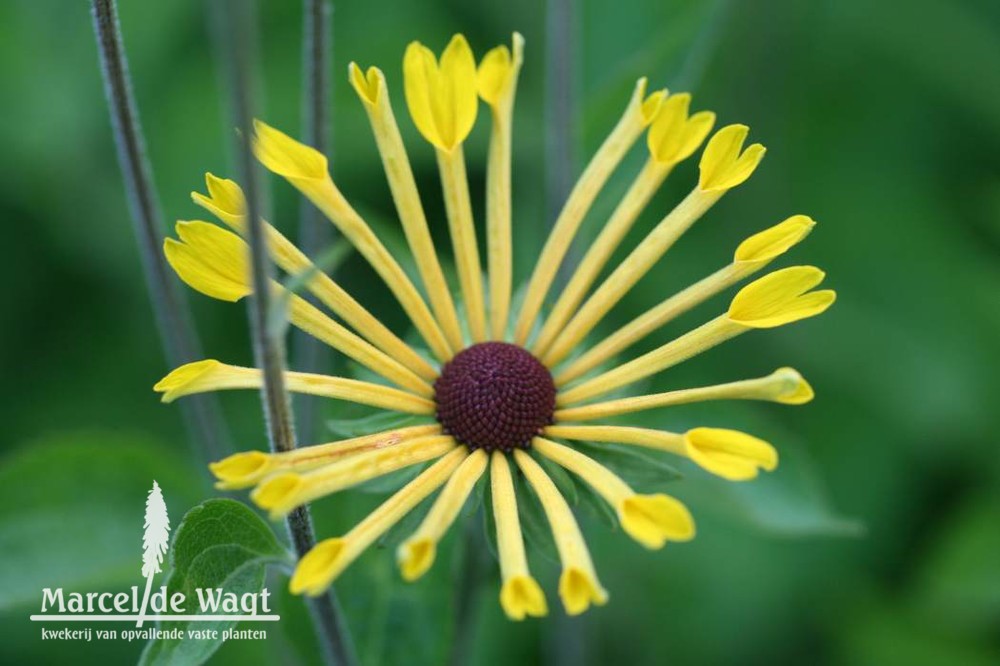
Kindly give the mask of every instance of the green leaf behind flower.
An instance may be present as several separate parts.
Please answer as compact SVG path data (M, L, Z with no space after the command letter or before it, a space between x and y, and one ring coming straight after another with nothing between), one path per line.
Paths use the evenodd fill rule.
M290 563L289 555L266 523L242 503L227 499L211 499L188 512L177 530L170 550L172 569L166 584L168 596L178 591L184 593L188 602L188 612L198 612L196 589L220 589L240 595L250 592L260 592L263 588L266 564ZM221 646L222 640L155 640L148 643L140 660L140 664L201 664ZM215 629L221 632L235 625L232 621L200 622L160 622L161 629Z

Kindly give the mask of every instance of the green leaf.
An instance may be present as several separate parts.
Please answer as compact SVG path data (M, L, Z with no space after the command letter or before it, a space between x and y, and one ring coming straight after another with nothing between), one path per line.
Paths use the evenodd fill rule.
M427 465L425 464L415 464L408 467L390 472L364 482L354 487L353 490L360 492L379 494L383 494L392 493L400 489L419 475Z
M561 466L542 455L532 452L533 458L541 465L568 503L572 506L576 506L579 501L576 484L572 476Z
M68 434L37 441L4 456L0 465L0 548L5 562L0 574L0 609L39 603L43 587L64 587L67 592L117 589L141 583L142 532L145 498L155 479L163 490L168 509L177 515L197 501L200 492L198 475L177 452L154 444L147 437L107 433L89 432Z
M665 461L666 454L661 454L657 451L647 451L633 447L602 443L574 442L573 447L600 463L619 476L635 490L644 492L661 490L664 484L684 478L682 474L672 465Z
M374 414L352 419L328 419L326 423L329 430L336 435L346 438L350 438L373 434L383 431L405 427L428 421L425 417L394 412L380 411Z
M614 509L586 483L580 483L578 489L578 494L580 501L580 506L588 513L596 517L599 521L612 530L618 530L618 518Z
M709 511L766 532L781 536L796 536L856 537L863 535L865 528L861 522L840 515L831 507L810 459L803 451L791 445L791 436L783 439L781 465L773 472L762 474L757 478L746 482L733 482L718 478L700 470L693 473L677 486L680 497L695 511Z
M289 555L266 523L243 503L227 499L212 499L188 511L177 531L170 550L172 569L166 584L168 596L181 591L188 601L188 612L199 612L196 589L220 589L240 595L260 592L264 587L265 565L272 563L290 563ZM148 642L140 660L140 664L200 664L207 660L222 644L221 640L161 640ZM223 631L235 625L233 621L201 622L180 621L158 623L166 631L180 629L183 633L190 629Z
M495 560L499 562L497 538L497 530L492 501L483 501L483 527L486 539L487 548Z
M524 477L519 472L515 477L515 489L519 519L529 552L536 552L551 562L556 564L560 562L557 550L548 521L540 502Z

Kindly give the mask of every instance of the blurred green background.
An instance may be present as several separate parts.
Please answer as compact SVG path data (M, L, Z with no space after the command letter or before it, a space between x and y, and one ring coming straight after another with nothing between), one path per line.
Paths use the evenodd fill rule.
M662 375L649 387L663 389L757 376L791 364L809 378L819 397L806 407L719 403L644 415L643 425L681 428L694 425L744 428L775 443L784 461L776 473L742 486L713 481L692 467L668 490L688 501L700 527L697 540L650 554L585 513L582 522L611 603L569 622L556 607L554 564L534 561L554 612L544 621L506 622L498 606L493 565L474 606L473 663L665 663L1000 664L1000 415L1000 4L986 0L663 1L616 3L587 0L575 4L572 35L574 177L614 122L636 77L694 94L693 108L715 110L721 124L743 122L770 151L756 175L713 209L607 318L605 331L726 262L739 240L794 213L808 213L820 223L809 239L778 264L814 263L824 268L840 299L828 314L793 327L745 336ZM141 644L43 642L27 615L38 610L41 588L124 589L139 582L141 500L154 476L163 488L174 522L201 500L216 496L187 444L178 406L162 406L150 386L167 371L144 285L115 155L86 2L25 1L1 4L0 202L6 237L2 272L0 502L0 662L25 663L135 661ZM403 106L400 65L405 44L416 38L439 51L453 32L465 32L478 56L519 29L528 41L515 118L515 273L524 279L544 238L546 172L546 16L541 2L405 3L351 0L334 3L334 175L343 191L393 244L401 237L366 119L344 75L350 59L384 68L441 253L448 255L433 153L417 136ZM120 12L134 83L166 220L202 218L187 193L202 188L203 171L232 176L231 127L209 3L122 1ZM438 663L453 640L456 528L431 576L410 587L398 581L391 550L367 553L336 585L364 664ZM301 131L300 8L296 2L263 2L260 7L262 117L294 135ZM212 663L317 663L308 622L298 602L284 600L284 621L267 642L225 644ZM186 290L207 356L250 365L245 306L215 302ZM248 391L220 396L237 449L265 447L258 397ZM363 261L351 256L339 271L342 282L401 332L403 315ZM313 506L320 537L342 533L379 500L376 494L346 493ZM635 241L690 188L697 174L694 158L679 167L637 225ZM638 144L588 218L580 238L591 238L645 156ZM488 124L483 111L466 151L477 213L481 206ZM272 181L273 221L294 237L299 204L287 184ZM726 307L724 295L659 332L635 353L697 325ZM338 404L323 404L324 416L344 415ZM271 590L284 589L284 575L274 575Z

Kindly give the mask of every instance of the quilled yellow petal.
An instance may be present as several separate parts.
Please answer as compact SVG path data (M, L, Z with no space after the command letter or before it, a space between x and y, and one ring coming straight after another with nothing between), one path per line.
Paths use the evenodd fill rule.
M598 580L588 549L570 508L552 481L537 462L528 454L520 449L514 449L514 458L540 500L550 525L562 565L562 571L559 583L559 592L566 612L570 615L577 615L587 610L591 604L602 605L608 601L608 595Z
M802 404L812 399L814 393L806 381L795 369L784 367L764 377L715 385L626 398L558 410L553 415L558 423L590 420L650 409L705 401L733 399L750 400L764 400L787 404Z
M413 439L396 446L370 451L338 460L304 473L286 472L265 479L251 494L251 499L261 508L270 512L272 520L283 516L298 506L377 477L440 457L456 447L454 440L446 435L431 435Z
M524 301L515 326L515 342L520 345L525 345L556 274L582 221L610 176L642 132L655 117L666 95L666 91L657 91L646 97L647 80L643 78L637 82L628 106L615 127L591 160L571 192L552 229L529 281Z
M470 453L449 479L423 521L411 537L401 544L397 552L397 558L403 578L407 581L414 581L428 571L434 562L437 544L455 520L476 484L486 468L488 455L480 449Z
M327 539L319 543L299 561L290 581L289 588L293 594L319 595L369 546L417 505L443 484L467 455L464 448L457 448L441 458L387 500L342 537Z
M506 455L495 450L491 457L491 489L492 503L497 532L497 547L502 579L500 602L505 613L510 619L520 621L527 616L538 617L547 615L548 610L545 596L536 580L530 575L520 523L513 480Z

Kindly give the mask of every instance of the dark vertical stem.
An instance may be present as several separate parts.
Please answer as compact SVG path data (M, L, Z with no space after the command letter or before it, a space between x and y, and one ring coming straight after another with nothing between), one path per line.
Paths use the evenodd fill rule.
M548 41L546 51L546 130L548 145L548 177L546 183L547 206L550 224L554 222L572 187L574 157L572 133L577 124L574 89L574 34L576 5L573 0L548 0L546 20ZM554 613L551 623L552 632L549 647L552 663L559 666L585 664L584 628L580 617L572 618L562 613ZM572 248L558 275L558 280L564 285L578 260Z
M330 82L331 54L331 23L332 6L328 0L303 0L303 47L302 56L303 78L303 141L331 158L329 128L331 92ZM299 235L299 246L308 255L316 259L334 240L334 227L325 221L314 206L303 197L300 201L301 209ZM293 344L297 369L309 372L322 372L330 360L329 349L315 338L301 331L294 331ZM313 396L296 396L298 429L303 440L307 442L315 441L320 400Z
M135 233L138 243L147 289L151 299L159 333L168 365L175 366L195 360L201 356L200 348L187 305L178 292L162 253L163 229L162 216L131 85L116 7L114 0L91 0L93 25L99 50L102 73L117 150ZM216 459L229 450L227 431L214 396L202 395L183 400L181 407L184 422L194 449L205 462Z
M249 301L249 313L255 356L264 378L262 398L271 449L277 453L296 449L296 441L291 405L284 381L285 362L282 332L271 325L269 315L272 307L271 270L259 205L259 173L251 151L253 90L250 70L254 55L255 34L254 5L247 0L231 0L226 4L229 64L231 69L234 120L238 131L238 169L246 196L253 296ZM306 598L327 662L335 664L354 664L353 657L341 613L331 590L328 594ZM316 544L308 507L303 506L290 513L285 521L295 550L300 558Z
M484 521L481 515L481 511L466 521L464 538L462 543L461 566L455 592L455 624L448 662L449 666L463 666L473 661L475 640L475 632L478 619L478 601L487 572L486 568L488 555L483 530Z
M546 136L546 213L549 226L554 223L572 187L574 158L573 143L573 132L576 125L574 79L573 75L575 0L547 0L546 31L547 36L545 64L546 80L545 118ZM563 284L567 280L566 270L573 261L572 253L562 265L557 278Z

